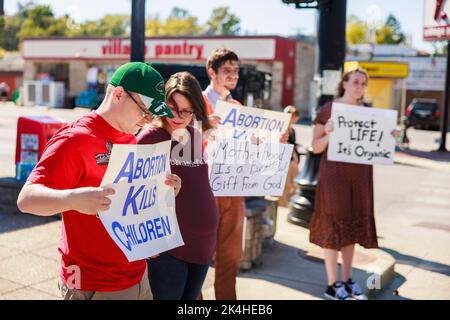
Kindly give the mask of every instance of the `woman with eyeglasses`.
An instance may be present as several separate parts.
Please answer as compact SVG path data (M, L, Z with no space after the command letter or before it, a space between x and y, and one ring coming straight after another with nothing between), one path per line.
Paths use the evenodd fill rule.
M199 296L215 249L218 220L218 215L214 198L209 182L207 163L203 157L203 139L201 130L205 131L211 128L206 112L206 108L200 85L193 75L187 72L180 72L171 76L165 85L166 97L166 102L174 115L171 119L161 118L140 133L137 138L138 144L150 144L172 140L171 155L171 167L172 173L176 174L183 180L183 187L176 199L176 213L180 229L185 245L160 254L159 256L148 261L148 268L150 284L155 300L196 300ZM200 131L194 126L200 122L201 126Z

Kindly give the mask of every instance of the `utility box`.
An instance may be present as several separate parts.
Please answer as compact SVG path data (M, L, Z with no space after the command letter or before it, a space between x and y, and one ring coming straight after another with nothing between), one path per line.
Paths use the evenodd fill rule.
M267 205L265 200L258 197L246 198L246 211L243 232L243 256L240 265L240 270L250 270L255 265L261 264L260 257L262 253L263 229L263 214Z
M64 82L44 81L24 81L24 87L23 91L24 95L24 105L27 106L36 106L34 105L45 106L55 108L62 108L64 105Z
M49 116L27 116L18 118L17 130L15 163L16 165L16 180L21 181L25 181L32 170L42 155L43 152L48 141L55 133L66 124L66 122Z

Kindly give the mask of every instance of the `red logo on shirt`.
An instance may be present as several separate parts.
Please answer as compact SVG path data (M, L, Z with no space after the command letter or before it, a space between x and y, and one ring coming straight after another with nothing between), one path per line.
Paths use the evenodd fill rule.
M106 149L109 151L106 153L100 153L96 154L95 159L96 157L96 163L99 165L107 165L109 162L110 157L113 144L109 141L107 141L106 144Z

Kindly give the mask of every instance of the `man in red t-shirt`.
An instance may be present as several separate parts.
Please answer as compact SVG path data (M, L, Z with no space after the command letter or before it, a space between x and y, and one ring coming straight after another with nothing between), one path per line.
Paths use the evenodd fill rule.
M17 202L20 211L43 216L49 216L62 212L62 227L60 244L58 249L62 256L61 280L60 287L63 298L72 300L99 299L153 299L148 283L146 260L130 262L111 238L97 216L98 212L108 210L111 202L107 196L114 194L114 189L99 187L108 165L111 149L114 144L135 144L136 140L134 134L151 120L152 115L174 117L164 101L164 81L160 74L149 65L141 62L132 62L123 65L116 70L107 88L105 97L99 108L59 130L48 143L42 157L30 175L19 195ZM181 181L177 175L168 175L165 183L175 188L176 195L181 187Z

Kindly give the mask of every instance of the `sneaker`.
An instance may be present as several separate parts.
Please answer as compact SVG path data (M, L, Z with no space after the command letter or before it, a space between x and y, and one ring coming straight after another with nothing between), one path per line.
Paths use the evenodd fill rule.
M348 281L344 283L345 288L349 295L355 299L360 300L368 300L368 298L363 292L359 285L355 283L352 279L349 279Z
M352 299L346 290L344 284L341 282L335 282L332 286L328 286L326 291L324 294L325 298L332 300L352 300Z

